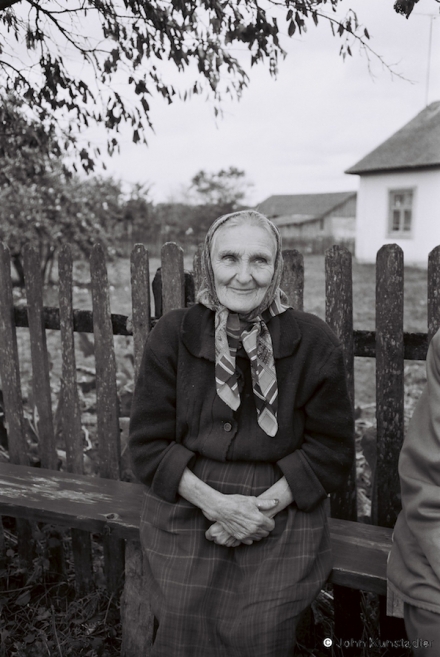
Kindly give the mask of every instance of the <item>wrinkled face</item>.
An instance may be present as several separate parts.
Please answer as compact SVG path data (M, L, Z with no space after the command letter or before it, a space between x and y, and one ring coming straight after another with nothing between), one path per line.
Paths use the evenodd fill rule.
M241 314L247 314L261 303L273 278L276 254L276 242L275 237L262 227L248 223L230 226L226 223L215 232L211 248L211 260L214 276L216 292L220 303L232 311Z

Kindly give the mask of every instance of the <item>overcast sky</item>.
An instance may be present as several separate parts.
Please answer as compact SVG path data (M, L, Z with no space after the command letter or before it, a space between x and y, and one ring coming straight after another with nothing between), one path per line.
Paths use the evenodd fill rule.
M370 63L354 44L352 58L342 59L338 54L340 44L323 21L317 29L311 26L304 36L284 40L289 56L280 63L278 77L274 81L263 66L252 69L250 85L239 102L224 101L222 118L215 120L212 105L197 97L185 103L178 101L169 106L158 98L151 103L155 132L148 135L149 148L131 145L129 133L122 143L122 153L107 162L108 171L117 178L131 182L146 182L152 184L152 196L156 202L177 199L194 174L201 168L213 172L232 165L243 169L253 185L246 200L251 206L274 194L344 191L357 189L359 177L347 175L343 172L425 108L427 91L428 51L430 23L433 14L430 79L428 102L440 100L440 23L439 6L435 0L420 0L409 20L395 13L392 0L342 0L341 9L353 7L371 35L371 47L406 80L395 77L370 54Z

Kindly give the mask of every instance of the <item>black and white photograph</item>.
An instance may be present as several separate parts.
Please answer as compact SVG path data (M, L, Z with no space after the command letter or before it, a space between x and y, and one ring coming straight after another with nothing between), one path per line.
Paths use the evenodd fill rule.
M440 0L0 0L0 657L440 657Z

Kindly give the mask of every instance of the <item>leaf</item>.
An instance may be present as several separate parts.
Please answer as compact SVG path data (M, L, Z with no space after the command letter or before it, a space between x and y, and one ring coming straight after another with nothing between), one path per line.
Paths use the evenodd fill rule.
M292 19L291 21L288 28L288 34L290 38L295 32L296 30L296 25L294 21Z

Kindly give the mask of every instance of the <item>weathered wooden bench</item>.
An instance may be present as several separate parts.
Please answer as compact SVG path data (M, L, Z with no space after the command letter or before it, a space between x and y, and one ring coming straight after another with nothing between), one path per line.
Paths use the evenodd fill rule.
M24 466L0 463L0 514L40 522L114 536L129 541L139 541L139 529L141 508L143 496L143 485ZM391 529L361 523L329 518L334 562L330 582L346 587L374 592L382 595L386 595L386 560L391 544Z
M143 582L142 561L138 535L142 493L141 484L120 482L120 451L115 359L113 345L113 335L132 335L135 370L139 367L143 343L151 327L148 256L144 248L138 245L132 253L132 317L111 314L103 247L95 246L91 259L91 284L93 312L74 310L72 303L72 258L65 248L59 259L60 295L59 308L43 308L38 258L31 248L27 250L25 261L27 309L13 307L9 257L6 249L0 244L0 362L9 444L10 463L0 463L0 515L19 518L19 542L29 538L28 521L71 528L78 592L92 580L90 532L102 534L108 589L117 592L125 567L125 582L121 608L123 635L122 654L126 657L148 657L153 629L147 591ZM354 403L354 357L377 357L377 467L373 494L374 526L356 522L356 475L354 467L345 489L332 496L330 525L334 564L331 580L334 586L335 618L350 625L357 615L359 624L359 590L386 595L386 560L390 548L392 528L399 509L399 490L397 460L403 437L403 389L404 359L424 360L429 340L440 323L440 246L431 253L428 274L428 332L421 334L403 333L403 257L400 248L390 244L378 253L376 331L353 330L351 256L344 248L334 247L326 254L326 320L343 343L349 388ZM74 331L94 333L96 370L99 468L99 477L83 476L81 420L77 395ZM23 431L23 411L15 330L16 326L29 326L33 371L39 373L34 395L40 423L40 446L41 468L29 468ZM65 405L62 427L67 453L67 472L58 472L53 425L45 333L48 328L61 332ZM191 301L200 276L199 258L194 259L194 283L184 271L182 250L173 244L163 246L159 300L163 313ZM294 308L303 309L304 270L302 256L296 252L287 252L282 286Z

